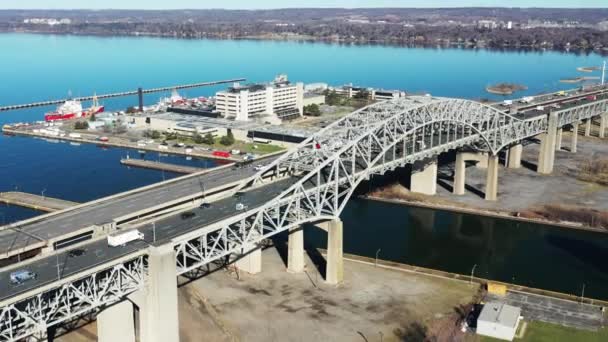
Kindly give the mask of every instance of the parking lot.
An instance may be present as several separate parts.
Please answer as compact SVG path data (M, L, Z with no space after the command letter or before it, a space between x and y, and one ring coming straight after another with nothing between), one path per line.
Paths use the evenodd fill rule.
M543 296L513 291L508 291L506 297L489 294L486 296L485 301L497 301L521 308L524 319L530 321L534 320L576 328L596 331L604 325L604 317L600 306L585 304Z

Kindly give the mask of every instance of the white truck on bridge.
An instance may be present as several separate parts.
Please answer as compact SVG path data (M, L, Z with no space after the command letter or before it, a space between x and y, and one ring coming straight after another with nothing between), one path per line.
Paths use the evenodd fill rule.
M113 234L107 236L108 245L112 247L123 246L130 242L137 240L143 240L145 235L136 229L127 231Z

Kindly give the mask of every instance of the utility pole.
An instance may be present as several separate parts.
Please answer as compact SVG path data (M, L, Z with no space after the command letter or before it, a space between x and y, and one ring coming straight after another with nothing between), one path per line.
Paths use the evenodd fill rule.
M605 83L606 64L607 64L605 59L603 62L602 72L601 85L604 85Z
M585 303L584 302L584 298L585 286L587 284L583 283L582 289L581 300L581 304Z

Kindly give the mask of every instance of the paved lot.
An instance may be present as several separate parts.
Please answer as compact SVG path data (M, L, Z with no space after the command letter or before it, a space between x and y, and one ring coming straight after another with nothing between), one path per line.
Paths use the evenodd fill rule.
M597 138L578 137L578 152L574 154L566 150L570 144L571 134L565 132L562 145L564 149L556 152L554 173L550 175L541 175L536 172L536 165L538 158L539 144L529 144L523 147L522 167L518 169L509 169L501 166L499 170L498 201L487 201L483 198L486 180L486 170L471 166L466 169L466 194L461 196L456 196L451 193L453 181L453 164L441 167L439 174L439 184L437 188L438 198L445 201L456 202L472 207L492 209L506 211L522 211L532 207L550 204L581 205L602 210L608 210L608 188L580 181L573 175L576 169L584 163L597 158L608 159L608 140L601 140Z
M524 320L533 320L567 326L580 329L592 330L596 330L602 327L604 323L601 307L593 305L579 303L537 295L509 291L506 297L500 297L493 295L487 295L486 301L494 300L522 308L522 316L524 316Z

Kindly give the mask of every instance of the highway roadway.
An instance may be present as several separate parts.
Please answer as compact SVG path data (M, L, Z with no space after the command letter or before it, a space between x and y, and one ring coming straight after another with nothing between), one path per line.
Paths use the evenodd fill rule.
M80 256L70 257L69 250L45 257L27 262L15 269L0 271L0 302L5 300L21 293L55 282L60 278L83 272L94 267L136 252L151 245L161 245L178 236L229 218L236 214L236 203L242 203L251 209L264 205L299 179L292 177L269 184L243 193L239 196L228 197L211 203L209 207L199 208L189 210L195 215L186 219L179 213L139 228L145 237L143 241L135 241L121 247L109 247L105 238L75 248L84 250L84 254ZM31 270L37 274L37 278L16 286L10 282L10 275L14 270Z
M252 176L256 172L252 166L237 169L227 168L212 171L196 177L186 176L181 180L177 180L171 183L109 199L103 199L98 202L84 207L66 211L44 219L21 225L17 222L15 225L18 230L8 229L0 232L0 255L14 251L31 249L36 245L51 239L60 237L96 224L102 224L110 222L114 219L168 202L181 199L201 191L203 186L208 193L213 189ZM279 156L275 156L257 161L251 165L267 164L275 160Z

